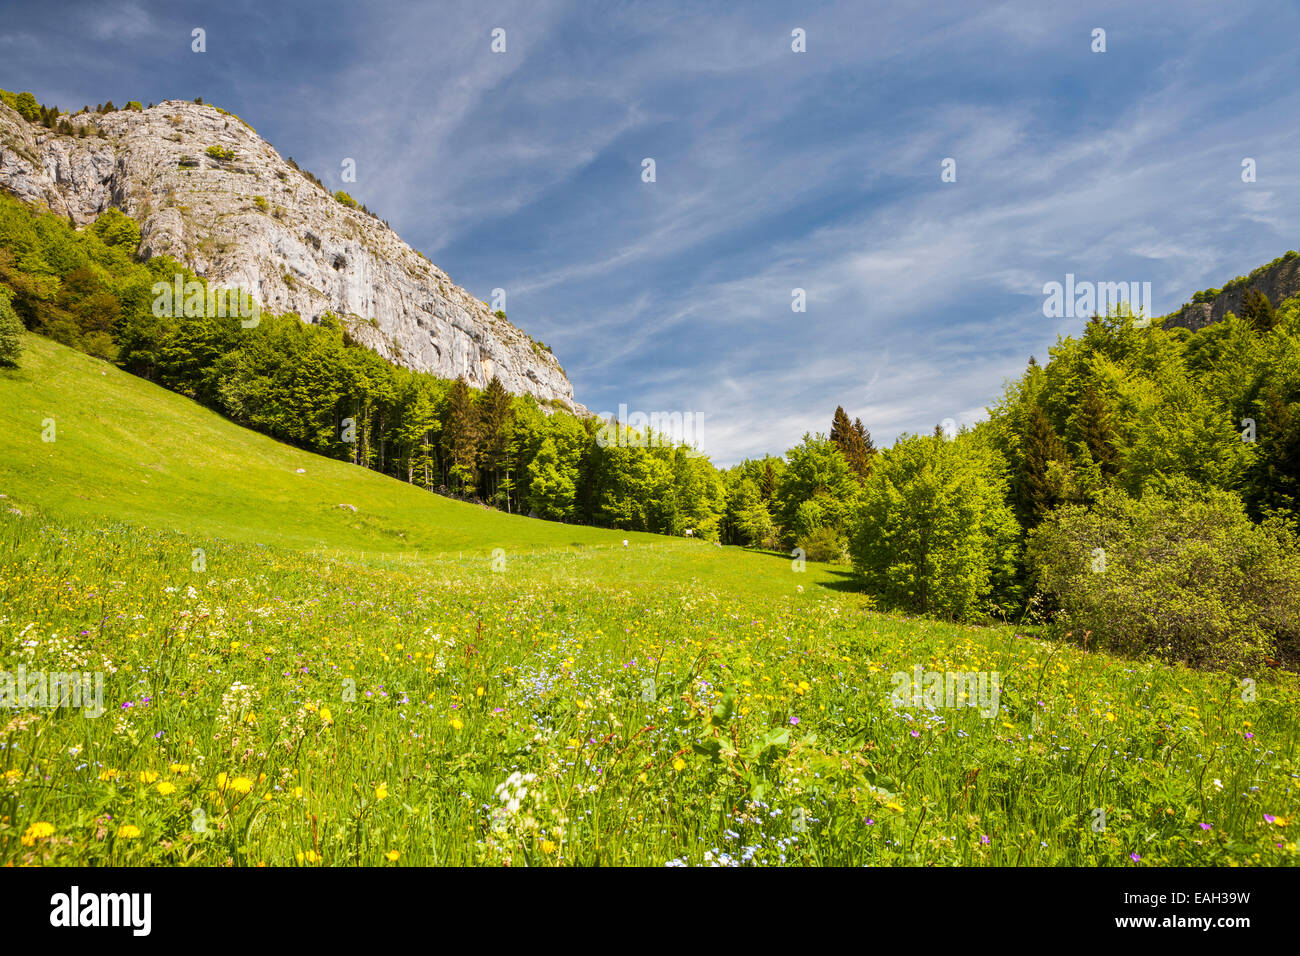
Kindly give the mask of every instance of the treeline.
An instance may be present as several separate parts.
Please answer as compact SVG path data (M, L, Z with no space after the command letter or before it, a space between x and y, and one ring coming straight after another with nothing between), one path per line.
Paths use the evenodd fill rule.
M787 552L796 547L810 560L851 562L861 583L883 606L962 621L1029 617L1095 643L1208 666L1255 667L1300 658L1300 300L1274 304L1261 295L1247 296L1242 312L1196 332L1137 323L1126 313L1092 318L1079 336L1059 339L1044 366L1033 360L991 408L989 420L954 434L903 435L890 449L877 450L865 425L837 408L828 433L808 434L789 452L720 470L692 451L618 425L613 442L605 423L509 394L496 379L482 391L394 366L352 340L346 322L328 314L316 325L267 313L250 329L236 317L154 315L154 282L202 281L165 256L137 264L138 225L113 209L79 233L59 218L4 196L0 201L0 351L7 313L34 331L101 357L284 441L434 490L540 518L678 535Z
M38 102L31 92L16 92L0 89L0 99L29 123L43 126L51 131L83 138L89 135L94 135L102 138L106 136L105 132L97 126L86 123L72 124L67 117L91 113L102 114L119 110L111 101L98 105L92 110L87 104L74 114L63 113L57 106L46 106ZM130 101L121 109L139 111L145 109L139 101Z
M136 222L112 209L80 233L52 214L37 211L10 197L0 197L0 285L26 329L114 362L129 371L192 398L239 423L302 448L367 467L445 494L480 500L512 513L626 529L718 539L725 501L721 476L706 458L654 436L631 433L623 427L610 443L603 423L539 404L532 396L511 396L496 378L482 391L396 366L352 340L342 319L326 314L316 326L291 315L261 314L255 326L246 328L240 316L154 314L154 283L205 283L173 259L159 256L139 264L132 258L141 238Z
M904 435L890 449L862 454L861 439L839 410L830 437L809 435L785 457L739 465L729 486L728 526L747 542L802 546L812 558L846 552L868 591L892 608L964 620L1031 616L1082 640L1206 666L1241 667L1300 661L1300 321L1300 296L1276 306L1256 291L1245 297L1242 312L1194 333L1138 322L1126 312L1091 319L1079 336L1059 339L1045 367L1031 358L1023 376L1008 385L985 422L956 434Z

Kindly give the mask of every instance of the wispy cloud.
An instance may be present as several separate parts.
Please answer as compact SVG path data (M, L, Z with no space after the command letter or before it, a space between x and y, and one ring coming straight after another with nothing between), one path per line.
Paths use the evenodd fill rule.
M326 0L304 12L240 0L204 11L210 53L189 55L190 10L137 4L80 6L81 16L17 43L5 36L4 86L56 92L46 103L196 94L240 112L277 146L337 187L342 159L356 159L359 179L346 187L477 295L506 288L510 318L554 348L589 407L705 412L705 450L722 462L786 449L806 431L826 430L836 404L863 418L879 443L949 418L972 422L1023 366L1081 323L1042 317L1042 284L1070 273L1096 280L1151 281L1161 312L1294 246L1300 131L1286 121L1300 103L1292 42L1300 12L1265 0L1059 3L826 3L795 11L773 1L726 6L548 3L355 4ZM1090 52L1092 28L1107 29L1107 53ZM940 182L942 158L957 160L957 183ZM1256 159L1258 183L1240 181L1242 158ZM790 50L792 28L806 29L807 53ZM506 29L507 53L491 52L491 30ZM657 182L641 182L642 158L656 159ZM806 290L807 312L791 312L791 289Z

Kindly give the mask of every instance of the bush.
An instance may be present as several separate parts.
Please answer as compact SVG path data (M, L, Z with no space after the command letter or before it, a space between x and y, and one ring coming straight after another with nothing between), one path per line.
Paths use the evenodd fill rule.
M220 161L229 161L235 159L235 152L231 149L216 145L211 145L206 150L207 155Z
M98 217L91 227L91 231L98 236L106 245L119 248L129 255L134 255L140 243L141 233L139 224L116 208L111 207Z
M821 527L798 539L797 547L803 550L805 559L812 561L835 563L846 563L848 558L845 541L832 527Z
M357 208L359 203L345 191L339 190L334 193L334 198L342 204L350 208Z
M864 487L864 498L849 543L853 563L868 589L888 605L914 613L933 613L955 619L1008 613L1018 605L1015 580L1019 527L1006 501L1007 487L1004 462L975 432L950 440L935 436L904 436L879 458Z
M22 117L29 122L37 122L41 116L41 107L31 92L22 92L16 96L15 108Z
M11 292L4 286L0 284L0 366L17 366L22 349L23 324L11 305Z
M1031 534L1028 555L1033 578L1064 627L1091 632L1091 638L1109 649L1202 667L1241 669L1257 667L1280 650L1287 656L1294 655L1300 630L1300 564L1295 537L1279 519L1256 525L1250 521L1239 498L1231 492L1195 486L1184 480L1134 499L1117 490L1102 494L1092 510L1075 505L1058 508Z

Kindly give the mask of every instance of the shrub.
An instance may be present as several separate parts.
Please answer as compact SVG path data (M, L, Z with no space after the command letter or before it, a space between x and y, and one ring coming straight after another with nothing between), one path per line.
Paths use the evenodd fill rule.
M984 613L1004 614L1018 605L1015 583L1019 527L1008 504L1004 461L975 433L966 433L951 441L938 436L904 436L879 457L864 487L864 497L848 544L854 565L868 589L886 604L912 613L932 613L955 619L969 619Z
M90 229L107 245L120 248L129 255L133 255L140 244L141 232L139 224L116 208L110 207L96 219Z
M1062 626L1087 631L1101 645L1120 652L1147 654L1200 667L1253 668L1279 651L1294 655L1300 630L1300 564L1295 537L1279 519L1253 525L1236 494L1179 480L1134 499L1115 489L1102 495L1091 511L1075 504L1058 509L1030 536L1028 557L1033 577Z
M0 284L0 366L17 366L22 349L23 324L11 305L11 294L8 288Z
M41 116L41 107L31 92L21 92L16 97L15 108L22 117L29 122L37 122Z
M269 206L267 199L263 196L259 195L255 195L252 200L259 211L265 212L268 210Z
M845 563L847 559L847 552L844 539L831 527L821 527L799 538L796 546L803 550L805 559L812 561L838 563Z
M350 208L357 208L359 203L345 191L339 190L334 193L334 198L342 204Z
M207 155L219 161L229 161L234 159L235 153L232 149L226 148L219 145L211 145L206 150Z

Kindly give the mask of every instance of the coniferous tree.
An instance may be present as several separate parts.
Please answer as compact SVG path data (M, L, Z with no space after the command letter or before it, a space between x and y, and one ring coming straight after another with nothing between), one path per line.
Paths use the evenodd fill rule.
M1246 292L1243 298L1240 317L1251 324L1256 330L1267 331L1273 328L1277 321L1275 311L1268 297L1258 289L1250 288Z
M776 490L777 482L775 471L770 460L765 461L760 483L759 484L759 493L762 501L766 503L771 501Z
M468 385L462 376L453 385L448 399L447 418L443 433L444 447L449 457L449 471L460 489L472 495L476 489L477 468L480 456L481 434L479 417L473 403Z
M1061 492L1052 478L1049 467L1052 462L1068 464L1071 459L1068 450L1056 433L1047 415L1040 406L1034 404L1029 411L1024 440L1024 457L1020 493L1021 517L1026 526L1035 526L1045 513L1061 502Z
M511 397L498 377L494 375L481 395L479 403L482 465L486 471L490 473L491 483L489 494L495 495L499 484L499 469L506 459L512 437L513 411Z
M837 406L834 414L829 438L840 447L841 451L845 452L847 457L847 444L852 428L851 423L842 406Z
M1113 479L1119 469L1119 456L1116 447L1117 432L1105 400L1095 388L1090 386L1084 391L1079 408L1079 430L1084 444L1104 478Z
M1248 474L1246 498L1253 516L1259 518L1270 512L1289 512L1300 527L1300 401L1288 402L1280 389L1271 384L1263 392L1258 401L1260 409L1258 429L1259 456Z
M863 424L860 418L855 418L853 425L853 429L866 452L868 459L876 453L876 449L872 440L869 432Z
M871 456L874 451L870 438L860 418L851 423L842 406L837 406L833 419L830 438L838 447L860 483L866 480L871 468Z

